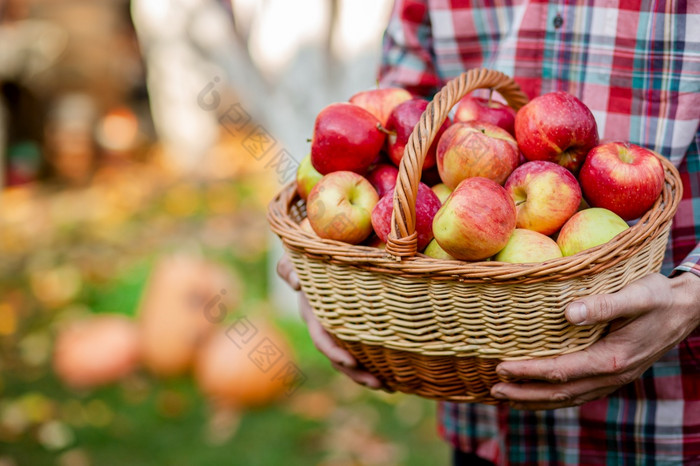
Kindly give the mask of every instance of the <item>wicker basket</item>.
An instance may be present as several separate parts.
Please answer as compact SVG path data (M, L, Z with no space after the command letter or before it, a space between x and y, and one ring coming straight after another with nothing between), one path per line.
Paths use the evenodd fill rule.
M549 357L581 350L595 342L605 332L605 325L577 327L566 322L563 310L572 300L589 295L615 292L635 279L659 270L664 256L671 222L681 197L681 182L676 168L662 157L666 178L662 195L637 224L603 245L572 256L536 264L474 263L435 259L416 253L415 200L424 156L442 122L459 99L476 88L491 88L501 93L516 110L528 101L515 82L504 74L489 70L472 70L449 82L433 99L410 138L402 160L394 198L393 229L385 250L322 239L303 231L298 224L305 216L305 205L297 196L294 183L285 186L269 205L268 217L272 230L281 238L298 274L303 289L323 327L389 389L435 399L462 402L496 403L488 391L499 379L494 369L501 360Z

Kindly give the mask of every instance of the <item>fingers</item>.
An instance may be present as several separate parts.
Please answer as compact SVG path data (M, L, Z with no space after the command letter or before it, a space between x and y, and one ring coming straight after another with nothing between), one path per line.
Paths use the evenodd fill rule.
M313 313L305 295L301 293L299 298L300 312L307 325L308 332L316 348L335 364L350 369L355 368L358 364L349 352L339 346L322 326Z
M510 406L516 409L527 410L533 410L554 409L573 406L578 406L610 394L618 388L613 379L603 378L592 378L565 384L528 383L522 384L499 383L493 387L491 393L495 398L508 401Z
M348 368L338 364L332 363L333 367L337 370L343 373L352 379L352 380L369 388L375 389L379 389L383 387L382 383L375 377L368 372L358 369Z
M288 283L290 287L297 291L301 290L300 282L292 263L289 258L287 254L284 254L277 264L277 273L282 279Z
M615 293L590 296L572 302L566 309L566 317L573 325L589 325L606 322L625 317L633 317L652 310L670 298L670 288L665 277L658 274L652 274L632 283Z
M556 357L518 361L505 361L500 363L496 369L499 376L508 378L538 380L560 384L588 377L619 374L628 368L632 361L625 357L623 351L609 342L610 337L606 336L590 347L580 351Z

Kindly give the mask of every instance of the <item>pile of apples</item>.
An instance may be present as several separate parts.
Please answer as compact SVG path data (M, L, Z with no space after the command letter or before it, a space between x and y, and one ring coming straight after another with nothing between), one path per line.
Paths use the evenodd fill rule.
M500 101L468 95L458 103L453 121L449 118L443 123L426 155L416 200L416 228L418 249L429 257L471 261L492 260L513 263L536 263L574 254L607 242L629 227L627 222L642 216L654 203L663 189L664 171L658 155L652 151L626 142L599 143L596 121L590 110L578 98L561 91L538 96L517 112ZM390 232L394 189L405 146L428 103L397 87L359 92L346 103L335 103L322 110L316 118L310 153L300 164L297 174L297 191L306 202L307 214L300 227L312 235L353 244L383 247Z

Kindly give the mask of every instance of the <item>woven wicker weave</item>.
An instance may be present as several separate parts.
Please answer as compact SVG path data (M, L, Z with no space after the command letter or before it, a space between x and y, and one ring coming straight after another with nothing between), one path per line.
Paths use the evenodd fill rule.
M272 229L283 241L314 311L324 327L370 371L390 389L441 400L495 403L488 391L499 379L494 370L500 360L549 357L580 350L595 342L605 330L605 325L574 327L565 320L564 309L574 299L589 295L615 292L632 281L660 269L666 246L670 225L682 193L678 171L662 157L666 178L662 195L638 223L605 244L569 257L555 259L539 264L473 263L435 259L416 253L415 198L424 156L446 115L459 99L476 88L491 88L502 94L513 108L518 109L528 101L515 83L504 74L489 70L472 70L449 82L430 103L406 146L395 191L393 226L386 250L321 239L300 229L299 223L305 216L305 205L297 196L294 183L284 187L271 203L267 215Z

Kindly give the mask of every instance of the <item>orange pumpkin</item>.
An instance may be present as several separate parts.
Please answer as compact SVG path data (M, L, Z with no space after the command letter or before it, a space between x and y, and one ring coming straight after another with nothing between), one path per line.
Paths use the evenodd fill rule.
M114 382L132 372L139 362L139 342L137 325L126 316L104 314L74 322L58 333L56 340L53 357L54 371L63 382L72 387L79 388L89 388Z
M198 352L195 364L195 379L202 392L220 406L235 407L258 407L271 403L293 387L293 377L292 354L288 344L279 332L263 321L251 318L248 323L246 332L241 331L242 325L237 331L235 327L222 328L211 336L203 345ZM255 332L251 333L251 327Z
M179 255L161 259L152 272L139 313L139 320L142 342L143 361L145 366L156 375L165 376L174 376L186 372L191 366L196 348L239 302L240 288L231 275L218 266L196 257Z

